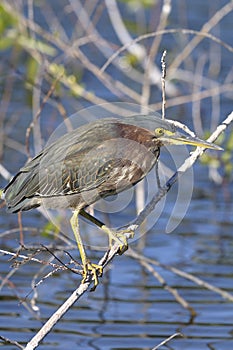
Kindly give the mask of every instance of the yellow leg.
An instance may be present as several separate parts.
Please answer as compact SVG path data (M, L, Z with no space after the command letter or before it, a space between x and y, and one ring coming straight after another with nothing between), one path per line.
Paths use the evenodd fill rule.
M107 233L109 238L109 243L111 247L113 241L116 241L119 245L119 254L123 254L128 248L128 244L127 239L125 235L125 233L130 233L131 235L131 239L134 235L134 232L132 231L127 230L123 230L116 232L115 232L109 228L103 223L99 220L95 218L95 217L88 213L83 210L81 210L80 213L81 215L90 221L95 224L99 227L106 233Z
M73 216L72 216L70 221L73 232L78 246L83 267L83 278L82 283L84 283L89 275L90 272L93 276L94 286L92 289L93 291L99 283L97 278L102 276L103 267L101 265L93 264L87 260L86 253L84 247L79 230L78 217L79 211L74 211Z

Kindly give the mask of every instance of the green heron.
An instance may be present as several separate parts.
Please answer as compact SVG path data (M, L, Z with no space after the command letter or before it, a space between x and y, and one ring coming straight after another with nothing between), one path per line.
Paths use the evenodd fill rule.
M191 137L170 123L154 115L136 115L125 118L111 118L101 119L78 128L66 134L45 148L22 168L4 189L3 194L9 212L14 213L42 206L53 209L64 208L69 208L73 210L73 215L70 221L80 253L83 267L83 282L89 274L93 273L94 287L98 284L98 278L102 273L102 267L92 263L87 259L85 251L78 228L78 214L82 215L90 220L107 232L110 238L122 243L120 248L122 252L128 247L124 234L116 235L101 222L86 212L85 208L102 197L110 196L125 190L141 181L148 173L158 160L161 146L168 145L191 145L214 149L219 149L219 147L195 137Z

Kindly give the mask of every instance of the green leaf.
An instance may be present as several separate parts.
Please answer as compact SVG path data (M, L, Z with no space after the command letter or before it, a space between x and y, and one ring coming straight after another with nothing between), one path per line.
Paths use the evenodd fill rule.
M5 30L9 28L9 27L13 27L17 25L18 23L18 21L16 17L11 13L9 13L6 9L5 11L4 5L0 4L0 35L2 36Z
M227 139L226 148L227 150L232 151L233 149L233 130L230 134L228 141Z
M52 233L56 236L60 233L59 227L55 226L53 223L49 222L43 227L43 229L41 233L42 236L47 238L51 238L51 233Z
M23 35L19 35L18 38L18 44L22 46L25 49L38 51L43 54L45 54L51 56L55 56L56 52L56 49L50 45L47 44L39 40Z
M0 50L3 51L14 45L15 40L12 38L7 37L4 37L0 38Z
M122 0L120 1L128 5L128 7L133 9L138 8L143 8L141 7L148 8L149 8L155 5L156 3L156 1L154 0Z
M30 82L30 83L34 83L35 77L36 76L39 64L38 63L34 58L30 56L28 61L27 68L27 80L31 81Z

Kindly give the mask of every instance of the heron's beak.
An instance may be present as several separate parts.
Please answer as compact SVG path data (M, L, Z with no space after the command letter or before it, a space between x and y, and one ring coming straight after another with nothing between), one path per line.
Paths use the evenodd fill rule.
M178 145L190 145L198 147L207 148L217 150L223 150L223 148L222 148L217 145L213 143L209 143L209 142L203 140L196 137L186 136L179 132L175 132L165 136L161 137L167 144Z

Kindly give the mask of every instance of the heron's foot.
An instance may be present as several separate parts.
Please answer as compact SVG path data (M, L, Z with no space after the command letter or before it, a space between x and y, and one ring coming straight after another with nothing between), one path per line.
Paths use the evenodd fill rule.
M116 235L117 240L118 244L119 243L118 254L121 255L128 249L128 242L126 236L123 234L125 233L117 232ZM122 242L120 243L118 241Z
M118 254L122 255L128 248L128 238L133 238L134 236L134 231L128 229L124 229L116 232L116 236L122 243L119 247ZM128 234L128 237L126 237L126 234Z
M92 276L92 280L94 281L94 285L91 289L91 291L94 291L99 283L99 277L101 277L103 273L103 266L96 264L90 263L92 262L88 262L84 265L83 272L83 278L81 283L85 283L90 277L91 274Z
M116 234L122 236L123 234L124 238L126 234L128 234L128 238L132 239L133 237L134 239L135 232L131 229L124 229L117 231Z
M116 232L112 232L112 233L111 237L109 234L110 240L110 246L112 245L113 241L115 241L119 244L118 253L120 255L122 255L128 248L128 238L133 238L134 234L133 230L125 229L124 230L120 230ZM128 234L128 237L125 235Z

